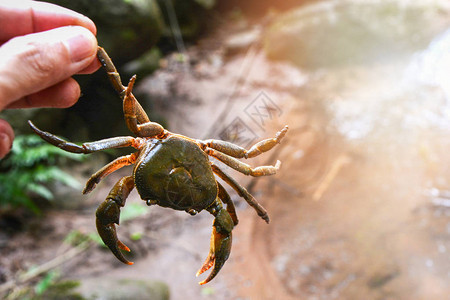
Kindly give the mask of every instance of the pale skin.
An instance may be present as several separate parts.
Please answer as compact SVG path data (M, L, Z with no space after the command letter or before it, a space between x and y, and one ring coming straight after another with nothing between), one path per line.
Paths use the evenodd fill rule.
M78 84L71 76L75 74L88 74L97 70L101 66L96 57L97 50L96 29L95 24L88 18L78 13L49 3L24 0L1 0L0 5L0 111L7 109L19 109L37 107L47 107L64 108L72 106L80 96L80 88ZM14 132L11 126L4 120L0 119L0 160L10 151L14 138Z

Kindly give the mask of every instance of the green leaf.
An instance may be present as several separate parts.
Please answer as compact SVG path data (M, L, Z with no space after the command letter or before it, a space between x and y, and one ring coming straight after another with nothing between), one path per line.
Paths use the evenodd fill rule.
M20 202L18 203L22 204L32 211L34 213L37 215L40 215L41 213L41 211L31 199L28 198L30 197L24 196Z
M55 180L75 189L78 189L82 187L82 185L76 178L65 172L55 167L50 170L51 175L53 180Z
M44 278L39 281L35 286L35 292L37 295L41 295L50 287L52 283L56 278L58 276L57 272L53 271L49 271L44 277Z
M49 189L42 185L33 183L29 183L27 187L27 191L34 193L42 197L47 200L53 200L54 197L52 192Z
M79 189L81 185L74 177L60 169L56 164L59 163L64 163L64 160L69 159L80 161L84 156L66 152L56 147L45 142L36 135L24 135L16 137L11 151L11 155L0 161L0 208L13 208L19 206L23 206L38 214L39 210L31 199L32 196L39 196L48 200L54 199L51 189L49 189L48 184L56 181L71 187Z

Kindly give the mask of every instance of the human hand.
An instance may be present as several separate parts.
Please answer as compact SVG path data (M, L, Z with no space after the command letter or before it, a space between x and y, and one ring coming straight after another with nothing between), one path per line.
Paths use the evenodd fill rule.
M48 3L25 0L1 0L0 5L0 110L11 108L51 107L69 107L77 101L80 95L80 88L78 84L71 76L75 74L83 74L92 73L101 66L96 58L97 45L95 24L85 16L64 8ZM6 121L0 119L0 160L10 151L14 137L13 129Z

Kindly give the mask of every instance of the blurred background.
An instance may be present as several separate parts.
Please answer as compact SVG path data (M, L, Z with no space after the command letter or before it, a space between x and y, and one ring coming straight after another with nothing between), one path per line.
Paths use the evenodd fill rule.
M209 0L59 0L49 1L85 14L97 24L98 39L118 68L125 83L135 73L138 77L135 94L153 121L163 124L168 130L201 139L213 138L231 141L244 147L272 136L287 123L290 129L284 141L270 152L247 161L253 166L274 164L278 158L283 163L278 175L254 179L226 168L268 211L272 222L268 225L232 190L227 188L236 205L240 223L234 230L231 256L217 277L205 286L198 286L195 274L208 254L213 216L205 212L193 217L185 213L158 207L148 208L134 190L121 213L120 239L132 249L128 258L136 263L132 267L120 263L101 242L95 230L95 210L118 179L133 172L130 166L106 177L90 195L80 194L88 177L115 157L129 153L132 149L111 150L85 156L63 153L32 135L25 121L30 119L40 128L78 143L129 134L123 120L122 105L102 69L92 75L76 76L83 94L77 104L68 109L9 110L0 114L12 124L17 136L12 152L0 162L0 297L7 299L448 299L450 288L450 138L450 3L446 0L235 1Z

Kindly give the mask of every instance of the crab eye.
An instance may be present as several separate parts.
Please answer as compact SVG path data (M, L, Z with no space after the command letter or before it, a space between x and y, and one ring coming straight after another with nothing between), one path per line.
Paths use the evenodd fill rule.
M158 204L158 201L156 200L147 199L146 202L147 206L156 205Z

